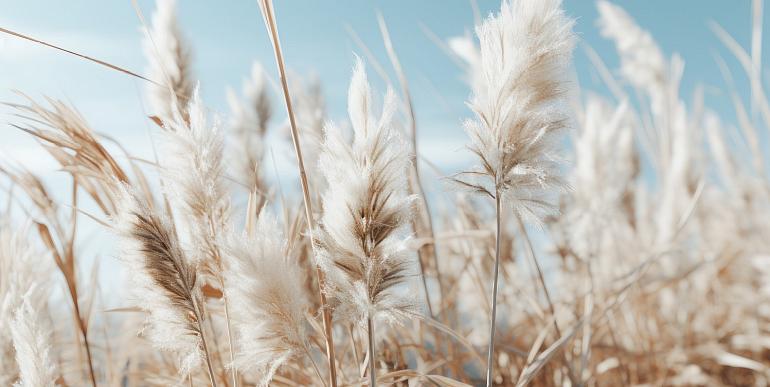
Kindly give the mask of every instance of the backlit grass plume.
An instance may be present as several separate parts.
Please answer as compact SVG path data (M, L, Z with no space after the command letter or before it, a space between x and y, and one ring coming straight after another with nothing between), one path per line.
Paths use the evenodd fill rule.
M470 3L477 34L447 40L444 13L404 8L428 16L422 29L448 58L414 55L421 41L402 26L391 35L387 26L395 11L361 16L349 32L385 85L398 81L404 101L391 92L374 98L362 62L358 59L344 97L325 58L303 62L305 47L333 49L324 30L345 18L342 9L321 13L271 0L257 1L268 36L241 31L248 42L231 56L232 41L217 36L215 21L229 10L226 2L208 3L202 56L221 58L216 76L203 76L212 106L222 109L219 82L240 77L225 71L253 53L261 64L274 58L276 82L257 66L220 124L196 93L189 47L178 30L173 0L160 0L143 48L151 62L147 77L79 52L0 27L0 46L9 38L82 59L84 68L97 64L80 85L90 90L90 80L130 76L149 91L151 118L126 103L121 88L86 109L109 105L121 112L78 112L79 101L17 93L1 104L13 115L0 143L0 386L57 386L398 386L758 386L770 384L770 185L765 158L770 108L763 81L763 0L732 7L752 11L751 47L714 24L712 28L732 57L716 57L727 89L714 92L718 79L694 86L692 102L681 93L685 61L663 49L634 17L608 0L597 0L599 22L580 18L590 42L601 34L615 43L617 54L584 46L591 67L568 68L575 38L560 0L502 0L498 11L482 19L491 4ZM387 71L354 28L365 38L378 24L393 71ZM463 119L476 166L450 155ZM456 110L458 79L462 72L470 90L469 111ZM445 192L439 180L454 168L456 183L474 192ZM314 34L298 35L289 22L300 15L306 26L325 25ZM319 79L286 71L288 67L304 70L322 63ZM416 59L431 70L410 87ZM349 125L327 122L346 103ZM260 15L254 4L242 15L255 28ZM265 135L272 121L292 136ZM714 106L725 98L733 105L735 116ZM603 55L617 56L617 70L604 65ZM269 109L274 90L283 112ZM43 70L53 64L22 55ZM127 274L116 279L115 255ZM9 67L9 80L29 80ZM133 0L139 23L145 5ZM142 121L149 125L149 142L141 132ZM284 57L278 24L287 44ZM270 156L272 171L261 165Z
M566 123L566 116L559 100L562 93L562 82L574 43L572 28L573 22L565 16L559 0L532 1L515 0L503 2L499 13L486 19L476 30L480 45L478 64L473 70L480 72L481 76L472 82L473 94L468 104L476 118L465 122L465 129L472 141L470 149L480 159L480 166L475 170L463 173L455 180L462 185L495 198L497 219L496 254L493 282L490 342L487 363L487 387L492 384L495 327L499 271L501 212L503 206L512 207L517 217L537 222L555 211L554 199L563 185L554 153L556 136Z
M159 349L173 352L179 359L178 365L180 373L185 376L195 371L204 361L209 362L203 328L202 297L196 268L185 255L168 221L149 208L146 202L125 188L121 194L121 209L115 223L123 245L121 258L128 266L138 307L148 313L147 326L144 332L153 344ZM214 383L213 371L208 363L211 382Z
M602 35L614 41L621 62L620 71L624 78L636 89L643 92L647 97L651 112L650 122L653 130L648 134L653 161L658 166L657 173L661 174L662 188L658 194L655 218L654 232L657 243L664 244L676 238L677 225L693 196L703 171L697 160L702 157L700 130L694 122L698 117L689 117L685 103L678 95L685 63L677 53L673 54L670 60L665 57L650 33L639 27L631 16L620 7L605 0L601 0L596 3L600 16L599 23Z
M563 80L574 42L572 29L573 22L565 16L558 0L536 1L503 1L500 13L484 21L476 30L480 45L480 64L476 70L481 72L483 82L473 83L473 95L468 103L476 118L465 122L465 129L472 141L470 148L481 163L478 169L461 174L462 178L474 176L482 179L461 180L461 184L494 197L499 192L507 205L512 207L517 214L531 220L538 221L555 210L553 199L563 183L557 168L554 140L566 123L565 111L559 100L563 93Z
M16 354L16 362L19 368L19 380L13 385L17 387L54 387L58 378L58 373L55 356L53 352L53 342L46 305L44 298L48 294L41 292L42 283L34 283L28 290L23 299L21 304L14 314L13 321L10 329Z
M4 216L0 221L0 384L9 386L21 378L21 386L36 386L34 380L50 380L49 376L55 372L52 368L52 354L42 355L51 344L50 338L44 330L47 317L47 298L49 294L43 285L48 279L48 256L39 253L26 238L28 228L22 227L16 232L10 226L10 219ZM44 357L48 362L37 365L37 361Z
M232 236L226 243L229 268L226 273L227 293L230 298L235 339L240 344L236 349L236 363L243 371L257 371L259 375L259 385L266 386L280 366L293 357L306 351L305 317L310 305L306 297L303 273L295 261L290 260L286 250L286 244L277 222L267 211L262 211L251 233L240 236Z
M221 258L216 245L217 236L229 224L230 198L224 182L223 137L217 121L209 123L208 114L196 90L187 107L188 117L186 121L179 110L175 110L174 119L168 122L164 131L166 153L161 162L163 166L163 176L168 183L167 190L177 210L177 217L182 226L180 232L186 232L189 236L189 248L196 250L196 254L190 258L203 264L202 268L208 273L216 275L221 271Z
M191 50L186 42L178 25L176 14L176 0L157 0L157 7L152 19L152 24L144 43L145 55L149 61L149 70L150 78L159 84L148 84L147 91L150 102L152 113L163 121L173 118L175 108L180 110L183 117L187 116L186 108L194 90L194 79L192 75Z
M255 62L252 67L251 77L243 82L243 101L240 100L232 90L228 90L227 98L232 114L231 130L233 131L233 146L235 150L233 160L238 172L237 176L244 185L250 190L264 191L266 187L262 180L261 168L265 152L265 136L268 129L267 125L272 115L272 108L268 94L264 71L259 63Z
M633 126L626 101L615 107L597 95L589 95L584 108L584 118L580 130L575 138L575 163L571 178L574 189L570 196L571 202L567 204L563 217L568 223L572 248L581 256L597 256L597 251L607 251L607 249L627 249L630 244L622 242L621 231L626 231L631 225L627 217L633 203L633 182L639 171L638 159L633 141ZM599 265L594 270L601 273L618 271L618 265L607 262Z
M224 139L217 120L209 123L208 114L196 88L187 107L187 118L175 106L173 120L165 122L166 156L162 159L164 180L167 192L174 203L175 213L184 248L189 252L188 259L198 267L202 283L222 292L222 299L224 306L224 317L227 327L227 339L231 361L234 355L228 301L224 289L224 264L221 250L218 244L220 239L230 226L230 197L224 181ZM231 373L234 381L238 378L234 367Z
M320 162L329 186L323 196L322 241L323 250L319 260L322 268L327 274L329 293L337 302L335 313L338 317L369 324L371 378L374 385L374 355L371 351L374 319L379 316L394 319L414 306L411 299L398 294L397 290L413 273L413 258L404 245L412 209L412 198L405 192L408 161L407 148L402 141L392 122L397 103L392 90L386 94L380 118L375 118L372 111L371 93L362 62L357 60L348 93L348 113L353 129L353 139L351 145L336 125L328 124L326 128L326 138Z

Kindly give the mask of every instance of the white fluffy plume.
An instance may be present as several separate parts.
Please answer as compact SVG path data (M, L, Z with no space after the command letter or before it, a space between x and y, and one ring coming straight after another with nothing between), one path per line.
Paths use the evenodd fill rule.
M121 259L127 264L132 283L133 295L139 307L149 314L146 321L147 329L143 331L156 348L175 353L178 357L180 374L186 375L195 370L203 363L203 350L200 303L201 297L196 268L189 263L168 221L153 211L143 199L124 188L120 194L120 203L119 214L114 223L121 239Z
M562 81L574 43L573 22L564 15L560 0L502 2L500 13L485 20L476 30L480 44L479 70L482 76L473 85L473 95L468 104L477 117L465 122L465 129L472 141L470 148L479 157L481 164L478 169L460 175L469 179L457 179L463 186L494 196L498 191L520 216L537 221L555 210L553 198L563 184L559 175L553 144L556 135L565 125L566 117L560 100ZM483 176L486 180L473 178Z
M7 219L0 219L0 360L0 385L10 386L21 376L26 382L46 378L48 363L40 364L40 369L34 369L35 365L30 363L34 354L27 352L19 353L20 346L23 351L42 349L50 345L50 341L43 337L30 337L26 333L30 331L42 334L43 320L47 319L47 294L42 286L48 275L48 256L38 254L26 238L28 227L23 227L18 231L14 231L10 226ZM32 322L28 317L27 312L35 315ZM33 322L40 325L27 325Z
M232 119L231 126L233 134L235 152L233 158L240 180L251 190L255 189L264 190L266 186L262 183L261 166L265 151L264 144L268 121L273 113L267 91L264 71L259 63L255 62L252 68L251 77L243 82L244 101L240 100L232 90L228 89L227 97L232 113Z
M327 125L325 142L320 164L329 185L323 196L324 213L322 220L321 253L319 259L322 269L327 273L329 293L338 302L336 316L347 317L359 322L377 315L393 318L400 312L412 306L411 300L398 294L397 288L413 274L413 258L404 245L411 212L412 198L405 193L408 162L407 146L403 143L392 122L392 116L396 108L396 99L391 90L386 94L381 118L377 119L372 115L371 93L362 62L357 60L348 94L348 110L354 133L352 144L344 137L339 128L332 124Z
M150 104L154 114L164 121L172 118L175 107L181 110L186 118L186 106L193 93L194 82L191 72L191 52L182 35L176 19L176 0L158 0L156 10L152 18L152 24L148 35L143 42L145 54L149 62L149 67L148 71L150 78L161 85L149 84L147 91Z
M226 242L229 267L226 273L227 293L232 306L232 320L238 344L235 361L239 369L260 372L260 385L267 386L278 367L305 348L305 315L310 307L304 290L304 275L296 262L288 258L285 241L276 220L264 209L260 214L254 230L250 235L232 236Z
M651 140L655 144L652 150L658 173L662 175L656 218L656 238L659 243L666 243L675 237L677 224L691 198L702 172L698 167L699 150L701 146L699 130L692 124L684 102L679 97L679 86L684 68L684 63L678 55L673 55L670 61L666 59L658 46L649 33L638 26L628 13L618 6L604 0L600 0L597 4L600 16L599 20L603 35L614 41L621 60L621 72L626 80L635 88L646 93L651 107L652 121L655 131Z
M633 117L627 102L622 102L616 108L599 96L591 94L587 98L582 126L575 139L575 165L570 177L575 190L565 198L566 210L562 218L571 248L581 257L590 257L596 261L592 273L598 278L608 278L618 272L628 270L621 262L621 253L632 245L632 225L629 220L634 218L634 199L635 183L639 170L637 155L635 151Z
M217 274L220 267L220 258L216 245L217 233L226 228L229 222L230 208L229 194L223 180L223 138L217 120L209 124L206 110L196 89L188 106L189 120L185 120L179 111L175 111L173 120L168 123L166 133L166 156L162 159L164 176L168 183L166 187L177 209L177 219L189 237L185 242L190 242L185 247L196 253L189 258L198 263L206 263L202 268Z
M598 0L597 5L600 16L599 23L602 35L613 40L621 57L621 73L633 86L648 92L651 96L653 110L657 112L665 107L666 99L664 88L659 86L668 79L668 62L650 33L640 28L628 14L621 8L605 0Z
M40 289L34 286L27 291L21 305L16 311L10 330L13 340L20 377L14 386L19 387L54 387L58 374L52 351L52 339L45 304L40 302Z

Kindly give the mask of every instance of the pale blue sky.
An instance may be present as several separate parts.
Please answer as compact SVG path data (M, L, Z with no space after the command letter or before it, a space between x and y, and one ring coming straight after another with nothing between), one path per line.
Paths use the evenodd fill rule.
M352 64L352 52L360 52L346 31L346 24L354 29L390 72L376 22L376 10L381 10L389 26L394 43L410 81L422 136L463 140L458 122L469 114L463 103L469 93L459 69L423 32L422 23L442 38L459 35L472 28L473 16L469 1L343 1L277 0L275 6L288 66L301 74L315 73L322 80L332 118L344 119L345 94ZM140 82L123 75L46 48L0 35L0 96L4 100L15 99L7 90L18 89L36 97L47 95L71 100L97 129L119 137L146 132L139 99ZM0 26L17 30L140 72L146 68L142 53L140 23L129 1L88 1L0 0ZM239 87L253 60L260 60L271 74L275 74L270 48L256 1L179 1L180 22L195 51L195 71L200 80L205 102L214 110L226 113L225 87ZM750 1L684 1L646 0L616 2L629 11L641 26L651 31L666 53L679 52L686 60L683 93L688 100L695 83L702 82L724 89L724 83L713 56L722 53L737 75L743 74L706 25L712 19L726 28L743 45L748 46L750 33ZM596 26L597 12L593 1L565 0L567 13L577 19L576 29L583 42L593 47L612 69L618 67L613 45L599 36ZM575 55L576 72L583 89L605 91L580 46ZM711 95L706 102L725 116L731 115L728 100L722 95ZM482 16L498 8L498 1L479 2ZM143 11L148 18L154 5L153 1L139 0ZM1 131L3 138L17 137L18 133L5 126ZM746 86L739 75L739 87Z
M353 62L353 52L361 53L346 31L346 24L355 30L389 72L390 68L377 25L376 10L380 10L388 24L394 44L411 85L421 139L421 153L449 173L457 171L457 165L468 159L461 147L466 140L459 123L470 114L464 104L469 92L459 68L424 34L421 23L443 39L470 31L474 20L470 3L465 0L440 1L376 0L353 1L274 0L287 66L301 75L314 73L321 79L332 120L345 120L345 95ZM121 140L127 148L142 156L149 157L148 123L141 106L142 82L128 76L32 43L0 34L0 101L21 101L11 90L16 89L38 98L44 95L68 100L79 109L94 128ZM667 55L679 51L686 63L682 94L689 102L694 86L700 82L723 90L727 89L713 55L722 54L733 72L742 95L749 93L745 77L730 53L725 50L707 26L710 20L719 23L745 47L750 45L751 2L747 0L716 1L688 0L617 0L642 27L650 31ZM142 73L146 68L141 46L140 22L129 0L107 1L0 0L0 25ZM256 1L179 1L179 21L194 50L194 68L201 85L204 102L215 111L227 113L225 90L229 85L239 90L242 79L248 75L252 60L261 61L272 77L276 79L272 54ZM0 111L0 157L2 161L14 160L44 177L57 194L66 195L66 177L29 137L6 124L17 121L4 106ZM566 13L577 19L576 30L583 43L592 46L614 71L618 64L613 44L600 36L596 24L597 12L593 1L565 0ZM575 70L581 89L606 92L586 56L583 45L575 53ZM729 122L734 121L729 98L715 91L708 94L705 103ZM482 16L500 7L497 1L478 0ZM278 117L271 122L276 128L283 120L281 100L274 94ZM297 184L293 171L287 169L282 181L287 185ZM138 0L148 19L155 2ZM90 241L93 254L111 254L100 250L104 243ZM290 156L276 150L276 158L290 160ZM105 235L95 227L84 235ZM370 70L370 79L377 80L377 74ZM766 38L763 52L770 50ZM377 82L380 92L385 88L382 82ZM427 178L436 183L435 174Z

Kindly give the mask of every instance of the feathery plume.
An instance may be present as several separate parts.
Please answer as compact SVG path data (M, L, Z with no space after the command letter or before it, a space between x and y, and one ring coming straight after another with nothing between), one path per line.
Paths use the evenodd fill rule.
M167 124L166 137L166 156L162 161L164 168L164 176L169 182L167 189L179 209L179 217L183 227L189 234L189 250L201 252L189 258L202 265L201 269L208 274L218 275L221 270L219 253L216 245L217 235L225 229L229 222L230 201L223 179L223 138L216 121L210 125L207 120L206 110L196 89L187 108L189 115L186 121L178 110L174 111L174 119Z
M149 72L150 78L161 84L148 84L147 92L151 106L156 116L164 122L173 118L175 110L179 110L186 120L187 114L187 105L193 93L194 85L191 66L191 51L182 34L177 22L176 11L176 0L157 0L155 13L153 14L151 28L143 43L145 54L149 62Z
M661 112L666 106L665 88L660 87L668 78L668 61L650 33L640 28L628 14L622 8L604 0L598 0L597 7L600 15L599 24L603 36L613 40L621 57L621 73L633 86L648 92L652 101L653 112Z
M37 310L44 308L47 294L43 294L42 289L33 285L45 277L47 265L37 259L38 255L27 240L23 236L27 234L25 227L19 232L12 231L10 219L0 219L0 361L0 384L10 386L18 379L20 368L14 360L15 356L13 332L14 327L18 325L15 318L25 302ZM30 379L35 375L29 374Z
M690 122L684 102L678 97L680 80L685 66L679 55L674 54L671 60L667 60L649 33L638 26L624 9L605 0L599 0L597 4L600 16L600 23L602 35L613 40L621 59L621 73L636 88L645 92L649 98L656 131L655 161L661 178L660 204L657 208L655 231L656 243L668 243L675 235L675 229L696 188L702 172L698 167L700 140L700 134L696 127Z
M167 187L171 197L177 198L178 217L181 228L185 233L185 248L195 255L187 255L202 275L201 282L210 285L212 280L218 289L224 291L224 281L223 276L224 264L218 241L229 227L230 217L230 201L223 177L223 147L224 141L216 118L211 125L207 120L207 113L196 88L187 107L187 120L178 109L174 109L174 119L167 124L165 133L167 141L167 157L163 160L165 176L169 183ZM224 316L227 326L228 343L231 360L234 355L227 296L223 292ZM233 384L237 382L237 370L232 368Z
M480 168L460 175L465 176L487 177L491 182L457 180L461 185L494 197L499 192L516 213L524 218L538 222L545 216L555 211L553 200L558 188L564 185L558 173L553 147L555 136L566 124L564 109L560 106L561 80L574 44L573 21L565 16L559 0L530 2L517 0L503 3L499 14L489 18L476 29L480 44L479 70L483 75L483 81L473 85L473 95L468 104L475 114L477 119L465 121L465 129L472 141L470 148L482 162Z
M255 62L252 67L251 78L243 82L244 101L240 101L233 90L228 89L227 97L232 113L232 121L231 126L233 134L234 145L236 149L234 160L240 179L251 190L256 189L264 192L266 188L262 181L261 170L260 170L265 151L264 143L268 122L272 115L272 108L267 92L264 71L259 63Z
M116 180L126 183L129 179L126 172L107 150L91 127L77 109L62 101L46 97L48 107L23 94L18 93L27 100L26 104L7 103L7 105L15 109L20 117L24 118L23 123L12 125L36 137L44 146L45 150L59 163L62 169L78 179L78 185L89 194L105 214L115 213L114 204L110 200L112 192L106 181Z
M278 368L285 362L306 349L305 336L305 314L308 310L309 304L304 291L304 277L298 265L289 259L285 251L286 245L277 223L272 215L263 210L260 214L253 231L250 235L232 236L226 241L227 246L225 250L230 264L226 273L227 294L231 302L234 333L238 343L235 360L240 370L257 370L261 375L259 385L267 386Z
M397 103L392 90L386 95L381 117L377 120L371 114L370 91L362 61L357 60L348 94L348 109L354 132L353 145L348 143L338 127L330 123L326 127L326 138L320 162L329 186L323 196L324 207L321 264L328 276L332 292L340 303L336 309L337 314L360 322L371 316L381 313L389 317L396 317L398 311L412 306L410 301L394 294L395 286L404 282L410 274L411 260L404 247L406 238L403 233L408 227L413 198L406 195L404 188L408 158L402 141L391 122Z
M47 323L47 316L43 308L45 304L39 301L43 297L39 293L38 285L34 284L25 295L21 305L17 310L10 329L13 340L20 377L14 385L16 387L53 387L58 377L57 368L53 358L51 331Z
M381 116L378 121L372 116L371 93L362 62L358 58L353 74L348 94L348 111L354 133L352 145L347 142L339 128L330 123L326 127L326 138L320 164L327 180L328 187L323 196L324 213L322 219L321 252L319 256L319 264L327 275L327 292L336 303L335 315L361 323L368 321L370 359L370 375L372 386L376 382L374 353L373 349L374 319L380 315L392 321L415 307L412 300L397 292L400 285L413 275L415 262L405 247L405 231L409 228L413 199L405 193L408 159L405 145L395 130L392 120L397 104L395 96L391 90L386 94Z
M169 183L166 187L172 197L177 199L177 216L181 230L187 238L183 239L186 250L195 253L187 255L197 267L202 276L201 283L213 284L224 293L224 281L223 276L224 264L218 241L230 226L230 200L223 177L223 137L216 117L210 125L207 119L207 112L196 88L187 107L187 115L186 119L178 109L174 109L174 119L167 124L165 134L167 141L167 157L163 160L165 177ZM228 345L231 359L234 355L227 295L223 293L224 316L227 326ZM233 384L237 384L237 370L233 367L232 372Z
M583 258L598 255L599 251L591 251L609 243L616 248L627 248L627 244L618 243L619 233L624 227L630 226L624 209L633 194L633 183L638 173L638 162L634 147L633 128L627 102L623 102L615 108L602 98L593 94L588 96L585 111L585 119L580 132L575 140L575 164L572 174L572 184L576 189L571 193L564 218L568 221L568 229L571 247ZM595 270L616 268L621 265L600 265ZM616 258L617 254L607 253L606 255Z
M201 305L201 294L196 268L186 257L167 221L153 211L138 197L126 188L120 193L121 208L115 224L122 242L122 259L128 266L139 307L149 314L146 322L148 326L147 334L151 342L159 349L174 352L178 356L180 373L185 376L195 370L207 356L205 339L203 335Z
M493 363L500 254L502 205L511 206L518 219L542 223L544 217L556 212L555 200L560 189L565 185L558 172L556 157L553 153L556 136L566 124L566 116L560 99L563 74L574 44L573 21L565 16L560 0L548 0L534 2L515 0L502 2L500 13L485 20L476 30L480 43L478 69L482 76L473 82L473 95L468 104L476 116L476 120L466 120L464 127L472 142L470 148L482 164L474 170L461 173L459 177L472 176L473 180L455 179L460 185L493 197L496 203L496 240L486 384L490 387L493 377ZM539 265L535 260L543 289L554 313Z

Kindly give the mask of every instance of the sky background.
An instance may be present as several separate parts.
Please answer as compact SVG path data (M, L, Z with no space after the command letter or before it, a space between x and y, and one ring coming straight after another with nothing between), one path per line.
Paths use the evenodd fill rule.
M376 14L380 10L389 27L393 43L408 77L415 104L422 156L440 166L442 174L456 172L470 157L462 148L466 139L461 127L462 120L471 114L464 104L469 94L461 69L425 34L427 29L443 40L473 31L474 15L470 1L346 0L342 1L275 0L275 8L287 66L299 75L320 77L332 121L345 121L346 93L355 53L363 54L347 30L352 28L394 79L378 28ZM23 102L13 89L38 99L44 96L66 100L78 108L93 128L116 138L140 157L151 155L150 124L144 111L142 81L69 55L13 37L0 34L0 101ZM714 57L723 56L737 81L738 92L745 97L749 92L743 71L709 28L708 22L720 23L744 48L750 46L751 2L746 0L723 1L681 0L618 1L642 27L650 31L667 56L679 52L686 64L680 95L689 102L696 84L709 85L705 103L729 123L734 121L727 88ZM200 81L203 100L212 111L227 115L226 89L231 86L239 92L242 80L248 76L253 61L260 61L273 79L277 79L272 52L256 1L179 1L179 22L193 49L195 75ZM0 26L142 73L147 69L142 48L142 26L130 1L86 1L0 0ZM608 94L585 52L587 45L595 50L613 72L619 67L613 43L601 37L596 23L597 13L594 1L564 0L565 11L577 21L575 29L581 41L575 52L574 73L581 90ZM29 137L8 124L20 121L5 107L0 108L0 162L21 165L44 177L55 194L66 196L68 178ZM292 157L283 141L272 142L284 187L298 184L292 168L284 168ZM94 226L83 246L95 257L101 254L99 238L107 238ZM277 113L271 124L276 134L284 121L282 101L277 93L273 97ZM499 2L478 0L482 17L499 8ZM138 0L148 22L155 2ZM369 65L370 77L380 92L384 92L384 84ZM429 183L438 181L436 174L427 176ZM769 50L766 38L763 53Z

